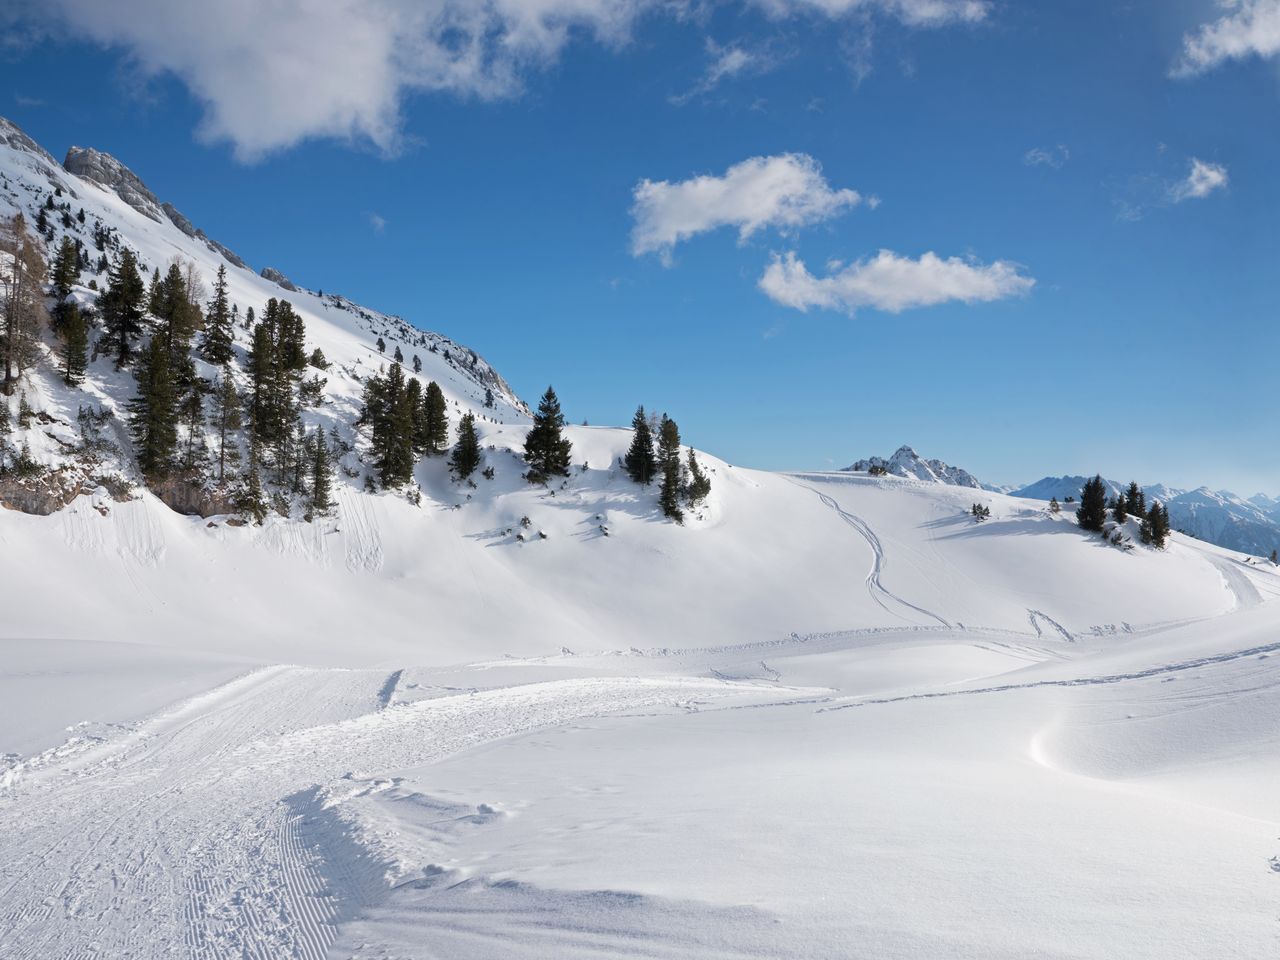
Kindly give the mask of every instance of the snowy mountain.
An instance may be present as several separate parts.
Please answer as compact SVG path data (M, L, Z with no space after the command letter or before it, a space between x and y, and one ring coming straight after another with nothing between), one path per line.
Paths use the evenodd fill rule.
M1266 557L1280 546L1280 502L1261 493L1247 501L1228 491L1213 491L1206 487L1185 491L1159 483L1142 487L1148 502L1159 500L1168 510L1173 528L1201 540L1244 553ZM1048 500L1055 497L1062 503L1069 497L1079 500L1081 489L1088 478L1080 476L1046 477L1035 483L1010 492L1015 497L1037 500ZM1109 498L1127 489L1129 484L1103 478Z
M875 456L857 461L844 470L848 472L866 473L873 468L883 469L888 475L934 483L975 488L983 488L982 484L968 472L960 468L951 466L937 459L924 460L909 446L903 445L888 459Z
M699 450L712 493L677 526L620 467L632 430L568 425L569 476L530 484L520 455L531 415L499 374L467 346L389 315L249 270L112 157L77 149L66 170L10 124L0 127L0 215L20 209L53 249L67 236L85 251L74 300L94 312L107 275L95 268L130 249L150 272L178 258L209 288L223 266L237 316L230 375L245 393L251 384L249 312L285 298L305 324L306 349L324 352L317 398L296 398L304 432L335 436L335 509L308 518L301 492L266 468L272 506L259 521L235 504L252 451L240 428L241 467L220 484L208 462L218 440L210 424L180 428L198 463L167 486L144 482L126 423L139 369L98 351L81 385L66 386L56 338L46 324L8 405L10 450L27 450L34 469L0 478L3 597L0 601L0 951L7 957L246 957L762 957L1122 956L1144 960L1268 955L1275 942L1278 608L1280 569L1177 534L1165 549L1113 546L1031 500L979 490L972 475L909 450L841 472L782 474L739 468ZM409 378L444 391L452 444L462 413L476 415L483 472L459 482L441 456L422 455L405 484L375 483L376 452L361 400L399 349ZM1199 516L1241 505L1196 490ZM915 482L887 482L855 472L876 463Z

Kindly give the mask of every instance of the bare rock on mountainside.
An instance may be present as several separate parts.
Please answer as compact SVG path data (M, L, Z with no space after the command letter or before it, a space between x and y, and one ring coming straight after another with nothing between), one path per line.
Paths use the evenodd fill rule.
M155 222L163 222L164 212L160 201L131 170L111 155L92 148L71 146L62 165L69 172L113 192L131 207Z
M267 280L275 283L285 289L294 292L298 291L297 286L290 281L289 278L280 271L272 267L265 267L260 271L260 276Z
M903 445L888 459L875 456L857 461L844 470L851 472L866 472L875 467L883 469L887 474L898 477L942 484L980 489L983 485L971 474L962 468L954 467L936 459L924 460L909 445Z

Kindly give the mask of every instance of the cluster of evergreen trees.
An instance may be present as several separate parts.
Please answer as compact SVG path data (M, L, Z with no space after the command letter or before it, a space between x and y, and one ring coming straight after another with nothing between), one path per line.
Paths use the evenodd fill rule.
M1082 529L1102 533L1108 518L1108 511L1116 524L1124 524L1131 516L1141 519L1140 534L1143 543L1161 548L1165 546L1171 528L1167 509L1156 500L1148 506L1144 493L1136 482L1131 482L1127 489L1108 501L1105 484L1098 474L1083 486L1080 501L1080 506L1076 513L1078 524Z
M710 494L710 480L702 470L693 449L689 447L686 462L681 459L681 440L677 423L664 413L658 421L656 451L654 442L655 426L641 405L632 419L633 439L622 463L632 481L645 486L657 480L660 484L659 503L664 515L678 523L683 523L683 504L694 508Z
M445 398L438 384L432 381L423 389L419 380L406 376L400 363L393 362L385 375L372 375L365 384L362 413L359 423L371 430L374 463L381 486L388 488L403 485L412 479L414 466L422 456L443 456L449 445L450 424ZM458 443L449 462L460 479L468 479L480 463L480 452L474 417L468 413L462 419Z

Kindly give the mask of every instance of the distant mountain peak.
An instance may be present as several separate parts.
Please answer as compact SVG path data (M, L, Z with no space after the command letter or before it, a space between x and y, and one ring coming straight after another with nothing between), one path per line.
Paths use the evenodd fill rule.
M909 445L904 444L888 459L874 456L857 461L845 469L850 472L866 472L875 467L884 469L888 474L903 478L962 487L982 488L982 484L969 472L936 459L925 460Z

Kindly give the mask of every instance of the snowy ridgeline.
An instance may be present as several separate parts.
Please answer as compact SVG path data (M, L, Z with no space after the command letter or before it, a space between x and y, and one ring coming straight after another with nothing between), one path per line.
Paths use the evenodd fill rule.
M8 396L10 463L22 456L26 470L9 472L0 484L0 497L10 508L49 514L84 493L126 502L144 482L129 422L151 333L168 336L168 327L155 316L141 318L130 340L131 361L121 366L104 298L123 255L131 256L145 285L157 271L163 281L175 264L181 276L181 294L197 309L188 311L190 348L177 361L191 366L186 378L203 385L201 416L189 423L179 394L175 467L149 486L180 513L230 514L241 501L251 450L246 430L234 430L224 443L217 388L225 371L202 351L220 269L226 271L226 307L230 314L229 376L242 398L252 391L253 318L262 319L271 300L287 301L302 327L304 356L324 359L294 370L287 404L296 408L303 432L322 430L335 441L333 470L338 484L362 486L369 444L356 426L365 384L399 355L411 379L440 385L453 425L469 410L487 426L527 421L528 410L496 371L476 353L442 335L419 330L403 320L359 306L338 295L302 290L272 269L256 275L233 252L206 237L170 204L160 202L133 173L109 155L74 147L64 169L9 122L0 119L0 217L20 213L51 264L66 240L76 249L66 297L88 321L87 363L81 383L66 385L66 340L43 322L32 325L29 361ZM265 446L256 452L267 497L283 514L299 516L297 485L285 480L280 453ZM66 307L50 298L44 302L56 320Z
M1157 483L1143 487L1148 501L1158 501L1168 510L1173 528L1201 540L1241 552L1265 556L1280 548L1280 499L1260 493L1247 500L1229 491L1213 491L1206 487L1185 491ZM1047 477L1023 487L998 486L981 482L968 471L936 459L925 459L905 444L888 459L875 456L854 462L847 471L1008 493L1015 497L1045 501L1056 499L1061 503L1077 501L1088 478L1084 476ZM1126 490L1129 484L1103 479L1110 498Z

